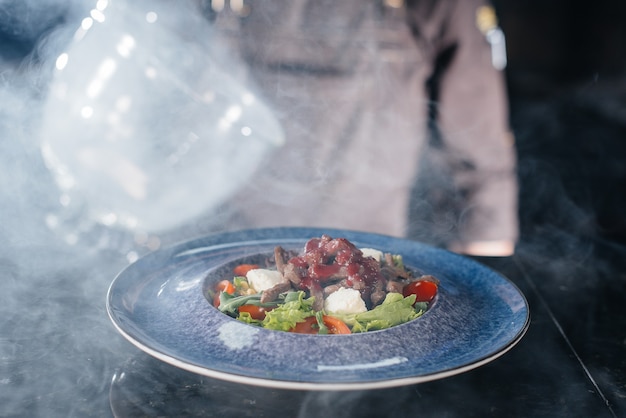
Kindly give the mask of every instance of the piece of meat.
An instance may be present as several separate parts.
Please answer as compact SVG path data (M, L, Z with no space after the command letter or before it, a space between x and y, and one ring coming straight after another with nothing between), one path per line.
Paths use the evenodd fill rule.
M325 287L324 286L323 292L324 296L327 296L334 292L338 290L342 287L338 284L333 284Z
M385 264L381 268L381 274L388 280L393 280L399 278L406 279L410 279L412 276L409 270L398 267L394 264L392 254L386 252L384 255L385 260Z
M274 256L276 268L280 273L284 275L284 265L285 267L284 251L282 247L278 246L277 245L274 249Z
M261 303L265 303L273 301L277 298L279 294L287 291L291 289L291 282L287 281L284 281L277 284L270 288L263 291L262 292L260 300Z
M384 284L383 283L383 282L378 281L376 282L375 282L372 290L370 296L371 306L375 306L379 304L385 299L386 293L383 289Z
M372 292L370 296L370 301L371 299L372 306L376 306L380 304L385 298L386 297L386 293L382 290L377 290L373 292Z
M357 290L362 291L366 289L366 284L361 280L354 280L353 278L352 282L352 286L348 285L346 286L348 287L352 287L352 288ZM347 284L347 280L346 283Z
M322 289L319 286L315 285L316 286L312 286L309 288L310 294L310 296L315 297L315 299L312 308L317 311L321 311L323 309L324 305L324 297Z
M301 279L300 268L290 263L284 265L282 274L285 279L297 286L301 284Z
M389 280L387 283L386 287L386 291L389 293L402 293L403 287L404 289L405 284L401 282L393 280Z

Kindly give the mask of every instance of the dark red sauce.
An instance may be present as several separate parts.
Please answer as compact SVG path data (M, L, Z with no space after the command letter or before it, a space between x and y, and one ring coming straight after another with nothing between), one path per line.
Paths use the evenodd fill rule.
M373 288L380 283L383 287L387 281L381 273L379 262L371 257L364 257L362 251L345 238L333 239L325 234L321 238L312 238L305 244L303 254L291 258L288 262L299 268L302 273L300 287L304 290L319 290L325 282L342 278L348 286L358 288L367 302Z

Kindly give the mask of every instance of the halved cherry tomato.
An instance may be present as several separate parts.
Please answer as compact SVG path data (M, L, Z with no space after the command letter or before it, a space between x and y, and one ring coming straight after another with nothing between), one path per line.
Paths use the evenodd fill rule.
M416 302L429 302L433 300L437 293L438 289L438 285L434 281L426 280L419 280L410 283L403 287L403 296L406 297L412 294L416 294Z
M220 296L222 292L220 290L219 292L215 292L213 299L213 305L215 308L219 308L220 304Z
M328 329L330 334L351 334L351 331L347 324L341 320L337 318L332 316L324 315L323 318L324 323Z
M235 286L230 281L226 280L222 280L216 285L215 290L219 292L219 291L223 291L231 295L235 293Z
M319 334L319 327L315 316L307 317L303 322L299 322L292 328L288 331L291 332L305 334Z
M229 294L234 294L236 290L234 286L230 281L226 280L222 280L216 285L215 290L215 294L213 298L213 304L215 308L219 307L220 303L220 295L223 291Z
M243 264L236 266L233 270L234 274L237 276L246 276L247 272L253 269L258 269L259 267L258 265L254 264Z
M350 334L351 332L348 326L344 322L337 318L323 314L323 320L330 334ZM315 316L312 316L305 319L305 321L297 323L290 331L290 332L306 334L319 334L319 327Z
M274 308L270 307L265 307L254 305L247 304L239 307L238 309L240 313L247 312L253 319L258 320L262 320L265 318L266 312L270 311Z

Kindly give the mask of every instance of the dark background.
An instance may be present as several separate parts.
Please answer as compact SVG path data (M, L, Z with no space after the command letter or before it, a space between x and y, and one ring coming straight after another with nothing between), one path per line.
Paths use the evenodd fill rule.
M626 85L625 81L626 47L626 2L610 0L588 1L547 0L513 1L498 0L494 3L507 39L508 60L507 77L511 106L511 123L516 135L521 186L520 207L523 238L532 240L534 234L545 234L544 226L568 230L577 237L595 236L623 243L626 238L625 184L626 180Z

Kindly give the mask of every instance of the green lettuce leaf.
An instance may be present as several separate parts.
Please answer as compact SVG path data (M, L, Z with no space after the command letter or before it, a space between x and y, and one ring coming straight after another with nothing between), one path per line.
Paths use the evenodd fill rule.
M415 299L415 295L404 297L398 293L388 293L383 303L368 311L356 314L342 315L334 315L341 319L352 327L352 332L356 333L384 329L410 321L422 315L425 310L423 304L417 304L414 308Z
M271 311L267 312L262 324L266 328L276 330L288 331L294 327L296 323L304 321L308 317L313 316L317 313L312 308L315 297L305 298L305 292L300 291L296 292L290 292L286 294L284 303Z
M251 325L261 326L262 322L262 321L252 318L252 316L247 312L241 312L237 318L238 320Z

